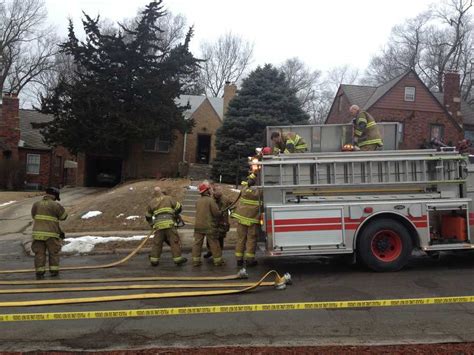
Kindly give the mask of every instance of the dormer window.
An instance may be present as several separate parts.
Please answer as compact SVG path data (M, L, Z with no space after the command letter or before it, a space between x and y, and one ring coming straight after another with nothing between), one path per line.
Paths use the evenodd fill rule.
M405 101L414 102L415 100L415 91L416 93L415 87L405 87L405 92L404 99Z

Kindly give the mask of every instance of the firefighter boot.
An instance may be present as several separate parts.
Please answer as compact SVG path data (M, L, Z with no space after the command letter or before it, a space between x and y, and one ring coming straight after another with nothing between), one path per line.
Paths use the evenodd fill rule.
M252 267L257 265L258 263L256 259L254 258L249 258L251 259L247 259L245 262L246 267Z
M50 276L53 277L58 277L59 275L59 271L55 270L51 271L50 272Z
M179 266L185 264L187 262L187 258L183 257L176 257L178 258L173 258L174 261L177 266Z
M238 267L242 267L244 263L243 260L244 259L237 259L237 262L236 263Z
M215 266L224 266L225 264L225 260L221 257L219 258L213 258L214 267Z
M36 275L36 279L39 280L43 280L44 278L44 272L37 272Z

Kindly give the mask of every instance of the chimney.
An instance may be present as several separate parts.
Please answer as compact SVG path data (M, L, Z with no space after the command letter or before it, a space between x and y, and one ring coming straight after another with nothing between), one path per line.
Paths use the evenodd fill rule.
M229 102L231 101L236 94L237 90L237 86L236 85L232 83L227 81L225 84L224 89L224 97L223 95L224 103L224 114L226 114Z
M448 112L449 112L462 127L463 125L463 119L461 111L461 104L460 81L460 77L459 73L450 71L444 74L444 80L443 91L444 95L443 99L443 103Z
M0 159L18 159L18 146L20 139L19 105L19 100L16 94L3 94L2 101L0 123L0 138L2 142L2 146L0 150L4 151L0 155Z

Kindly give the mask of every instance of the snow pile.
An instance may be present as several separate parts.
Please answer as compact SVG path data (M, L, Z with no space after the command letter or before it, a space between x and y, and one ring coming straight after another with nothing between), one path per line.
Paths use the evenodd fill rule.
M130 237L112 237L90 236L86 236L74 238L66 238L65 241L67 244L62 247L62 252L79 254L91 252L97 244L104 244L109 242L126 241L133 241L142 240L147 237L144 235L138 235Z
M87 219L95 217L100 215L103 213L100 211L89 211L80 218L82 219Z
M14 203L18 201L13 200L11 201L10 201L0 204L0 207L3 207Z
M139 218L140 218L140 216L134 215L126 217L127 220L135 220Z
M124 216L124 213L121 213L117 215L116 218L120 218L120 217Z
M190 185L189 187L188 185L188 190L193 191L198 191L198 187L196 186L194 186Z
M240 193L241 191L238 189L232 188L231 191Z

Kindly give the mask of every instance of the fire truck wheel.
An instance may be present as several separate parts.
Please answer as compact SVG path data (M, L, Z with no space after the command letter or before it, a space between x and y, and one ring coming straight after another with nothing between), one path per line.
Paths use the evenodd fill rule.
M412 252L413 245L408 231L402 224L394 220L388 219L381 219L369 223L358 238L357 247L358 258L371 269L377 271L396 271L401 269L407 262Z

